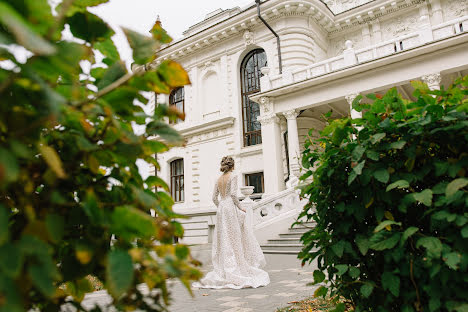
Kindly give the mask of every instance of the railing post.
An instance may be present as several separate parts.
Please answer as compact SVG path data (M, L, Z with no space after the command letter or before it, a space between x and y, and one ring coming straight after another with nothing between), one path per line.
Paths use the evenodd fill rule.
M241 206L245 209L246 213L245 226L249 226L253 229L253 209L254 201L249 197L253 194L254 190L254 186L245 186L240 188L242 193L245 197L241 202Z
M261 68L261 72L263 75L260 79L261 91L264 92L270 90L272 86L271 85L271 79L269 73L270 75L270 68L268 67L263 67Z
M349 40L348 39L345 43L346 48L343 53L344 57L344 62L345 66L351 66L357 64L357 60L353 46L353 42Z

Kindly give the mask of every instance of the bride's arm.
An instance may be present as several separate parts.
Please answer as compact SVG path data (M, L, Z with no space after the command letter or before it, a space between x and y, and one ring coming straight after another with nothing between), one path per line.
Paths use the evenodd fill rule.
M241 206L239 200L238 201L237 190L238 186L237 182L237 178L235 175L231 180L231 197L236 207L242 211L246 212L245 211Z
M219 193L218 184L216 180L213 193L212 198L212 200L216 207L218 207L219 203L218 196Z

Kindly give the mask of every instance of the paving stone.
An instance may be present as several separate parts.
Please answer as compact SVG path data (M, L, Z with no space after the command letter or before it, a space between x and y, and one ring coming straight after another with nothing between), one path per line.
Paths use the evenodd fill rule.
M298 294L296 293L276 293L278 294L274 294L273 296L284 297L292 297Z
M228 301L230 302L227 302L219 305L222 306L233 307L237 307L241 306L245 304L247 304L247 302L232 301Z
M251 295L244 298L249 299L263 299L267 297L269 297L269 295L257 294L253 295Z
M222 297L215 300L222 301L233 301L241 298L242 297L238 297L224 296L226 297Z
M235 307L233 308L232 308L228 310L224 310L223 312L249 312L254 311L254 310L250 308Z
M289 284L294 283L297 281L293 280L284 280L277 283L282 284Z

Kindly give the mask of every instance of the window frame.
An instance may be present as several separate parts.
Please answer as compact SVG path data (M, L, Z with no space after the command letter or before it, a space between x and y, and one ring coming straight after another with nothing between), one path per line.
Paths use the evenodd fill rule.
M175 203L180 203L185 201L185 181L184 176L185 172L184 165L184 158L178 158L170 162L170 185L171 195ZM178 174L177 171L177 166L179 163L182 172Z
M185 89L184 87L180 87L175 89L170 93L169 98L169 106L174 106L185 114ZM177 121L170 121L171 124L177 124L183 121L180 119L175 120ZM177 98L177 92L181 92L180 98ZM181 108L178 106L182 106Z
M251 125L259 122L251 119L254 119L249 115L257 113L260 115L260 108L258 104L249 100L248 97L261 91L260 83L260 79L262 76L261 70L261 65L259 61L259 55L263 54L266 61L265 66L267 65L267 56L265 50L259 48L251 51L245 56L241 64L240 69L241 98L242 106L242 118L243 140L243 145L244 147L262 144L261 127L257 130L250 130ZM250 74L246 73L246 67L252 57L254 60L254 72ZM249 89L251 82L253 87L254 88Z
M255 173L244 174L245 185L247 186L251 185L249 183L249 178L253 176L261 176L261 192L257 193L253 193L253 195L260 195L265 193L264 175L264 172L253 172Z

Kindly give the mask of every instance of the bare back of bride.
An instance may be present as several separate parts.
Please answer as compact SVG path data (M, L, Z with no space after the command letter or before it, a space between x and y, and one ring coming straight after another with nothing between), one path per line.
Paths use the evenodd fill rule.
M254 235L253 230L245 221L246 215L237 198L237 178L232 172L234 168L234 161L232 157L224 157L221 162L221 170L223 173L218 179L214 186L213 201L217 207L216 225L212 248L212 255L213 271L209 272L201 281L193 284L194 287L203 288L228 288L237 289L250 287L255 288L268 285L270 281L268 273L262 269L266 264L264 255Z

